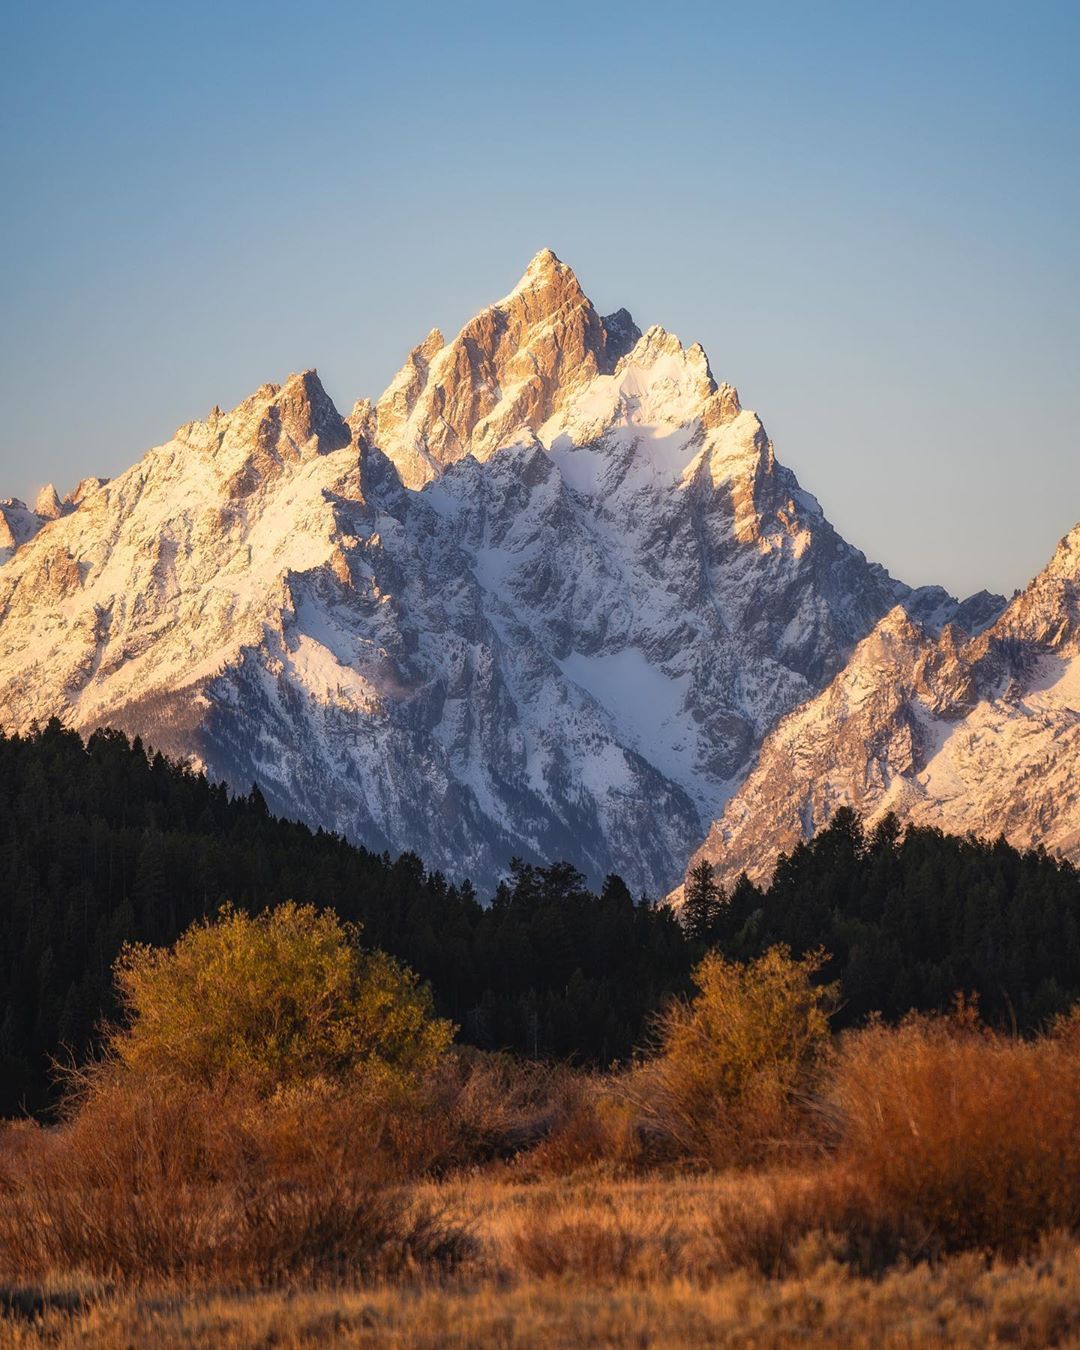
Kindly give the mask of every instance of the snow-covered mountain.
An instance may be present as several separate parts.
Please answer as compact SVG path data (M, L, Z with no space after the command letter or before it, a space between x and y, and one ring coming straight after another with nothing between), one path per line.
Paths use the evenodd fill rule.
M594 880L615 869L636 889L665 892L753 764L760 742L780 717L830 687L858 642L881 643L885 625L909 622L933 646L944 623L992 618L992 597L958 604L937 587L912 592L843 541L775 455L759 419L712 375L704 352L655 327L642 334L625 311L601 318L569 269L545 249L506 298L477 315L449 344L435 331L413 351L385 394L342 419L312 371L261 388L230 412L188 424L114 481L89 480L64 503L53 493L32 512L5 506L0 573L0 716L9 731L55 715L81 730L118 725L242 788L257 781L273 808L343 832L377 849L414 849L431 865L488 885L512 856L572 859Z
M99 478L86 478L62 500L59 496L51 483L41 489L32 508L18 498L0 499L0 564L7 562L18 548L27 543L49 522L74 511L86 497L103 485L107 480Z
M993 838L1003 834L1017 846L1038 846L1080 860L1080 528L1064 537L1047 567L986 630L971 638L953 626L935 635L896 608L856 648L849 663L821 693L780 721L764 742L755 768L716 822L691 864L706 857L727 885L744 869L757 881L768 877L779 851L787 851L825 824L840 805L851 804L872 822L891 810L902 820Z

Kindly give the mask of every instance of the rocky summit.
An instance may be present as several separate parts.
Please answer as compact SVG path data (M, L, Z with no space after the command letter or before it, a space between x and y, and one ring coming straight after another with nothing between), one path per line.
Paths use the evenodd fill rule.
M506 298L481 311L449 343L435 330L411 352L387 391L342 418L312 370L262 387L235 408L186 425L112 482L89 478L64 500L48 489L34 507L0 502L0 715L8 732L54 717L83 731L115 725L241 789L257 783L273 809L489 886L512 858L572 860L595 882L617 870L637 892L666 893L708 833L710 856L743 864L813 829L846 794L836 775L879 774L882 801L927 772L940 784L964 758L943 733L971 716L1028 718L1032 690L1049 700L1054 666L1024 663L1037 648L1049 662L1070 660L1060 612L1073 581L1049 581L1027 608L985 595L960 604L939 588L911 590L838 536L815 500L778 461L762 423L711 370L704 351L655 326L642 332L625 310L601 317L568 266L544 249ZM834 755L833 778L806 792Z
M1075 768L1080 761L1080 525L1062 540L1049 565L984 631L978 631L997 606L996 597L975 597L974 638L952 624L935 633L898 608L885 616L856 647L848 663L818 695L788 714L766 738L753 769L691 861L710 860L719 879L730 886L744 869L756 881L766 880L777 858L814 834L843 804L855 807L871 825L891 812L900 820L1045 849L1080 861L1080 789Z

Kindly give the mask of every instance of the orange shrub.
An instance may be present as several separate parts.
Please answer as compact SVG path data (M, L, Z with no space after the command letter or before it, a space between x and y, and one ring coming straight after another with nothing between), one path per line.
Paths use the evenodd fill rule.
M1061 1034L1021 1042L977 1027L970 1020L918 1017L892 1029L877 1025L844 1038L830 1077L825 1101L839 1138L839 1161L866 1192L866 1203L901 1222L922 1224L932 1245L940 1249L983 1248L1008 1253L1021 1251L1047 1230L1080 1228L1080 1038L1066 1027Z
M33 1146L0 1153L0 1273L9 1280L39 1279L75 1268L103 1278L137 1282L167 1278L236 1278L261 1285L304 1276L386 1273L413 1262L454 1260L463 1248L463 1236L382 1183L371 1121L351 1101L324 1091L266 1101L249 1089L212 1090L198 1086L139 1081L110 1067L92 1076L71 1119L54 1131L37 1131Z

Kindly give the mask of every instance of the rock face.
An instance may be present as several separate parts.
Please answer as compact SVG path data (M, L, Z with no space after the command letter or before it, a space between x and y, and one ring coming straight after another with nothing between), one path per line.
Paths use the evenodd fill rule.
M641 335L625 309L605 321L597 314L571 270L546 249L536 255L518 285L507 297L481 312L448 344L436 328L413 351L375 408L367 435L391 456L406 487L420 487L468 453L483 461L527 430L535 431L600 373L608 372Z
M46 524L46 519L17 498L0 499L0 564L7 562L18 548L27 543Z
M41 489L35 501L34 512L42 521L53 520L57 518L62 514L63 506L54 485L50 483Z
M8 731L54 716L82 730L120 725L242 789L256 781L275 810L341 831L377 849L414 850L429 864L489 886L514 854L530 859L570 858L595 881L615 869L637 890L664 893L753 765L759 744L778 719L846 676L855 644L886 643L891 623L928 645L955 641L949 621L981 622L996 613L993 597L958 604L937 587L912 592L843 541L774 453L759 418L713 377L703 351L654 326L642 335L626 312L599 317L569 268L545 250L506 299L480 313L449 344L435 331L412 353L384 396L341 418L312 371L260 389L232 411L189 424L111 483L87 479L44 526L33 512L0 572L0 714Z
M1080 629L1080 525L1062 541L1048 566L987 629L973 638L954 625L935 635L895 609L856 648L849 663L819 695L784 718L765 740L756 766L713 826L691 864L703 857L712 862L719 877L729 885L744 868L757 881L767 878L778 855L824 826L839 805L852 804L872 821L891 811L903 820L991 837L1002 834L1019 846L1038 846L1080 860Z
M53 484L48 484L39 491L33 508L28 508L26 503L16 498L0 499L0 565L8 561L17 549L31 540L45 525L75 510L85 499L108 481L103 478L85 478L65 499L60 499Z

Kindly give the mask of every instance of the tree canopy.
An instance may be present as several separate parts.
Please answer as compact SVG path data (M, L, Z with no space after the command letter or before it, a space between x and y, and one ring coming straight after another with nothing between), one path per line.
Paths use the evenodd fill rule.
M169 948L126 944L114 968L125 1024L111 1039L109 1045L124 1067L140 1075L208 1085L239 1080L262 1095L322 1079L386 1093L404 1087L435 1066L454 1035L452 1023L434 1016L430 992L408 969L381 952L362 949L358 926L343 924L334 913L288 902L253 917L228 905L215 919L196 923Z
M98 732L85 742L55 722L29 736L0 737L0 1115L45 1108L51 1099L49 1058L87 1055L101 1020L119 1016L111 968L125 942L164 947L227 903L252 916L290 900L334 911L341 923L362 925L365 942L404 963L432 988L435 1014L459 1025L461 1039L479 1047L602 1065L625 1059L647 1040L654 1017L672 997L690 992L692 969L710 949L745 962L782 943L798 958L820 947L828 954L820 979L841 984L834 1028L857 1022L874 1010L892 1019L912 1009L947 1009L957 992L977 995L984 1017L998 1026L1034 1030L1080 997L1080 877L1074 867L1040 853L885 821L868 833L853 812L839 811L829 827L779 861L770 886L757 887L744 878L725 896L703 870L690 879L703 900L685 928L671 909L632 895L617 876L595 889L569 864L516 861L486 905L465 880L452 882L408 853L393 861L328 832L271 816L259 791L236 795L114 731Z

